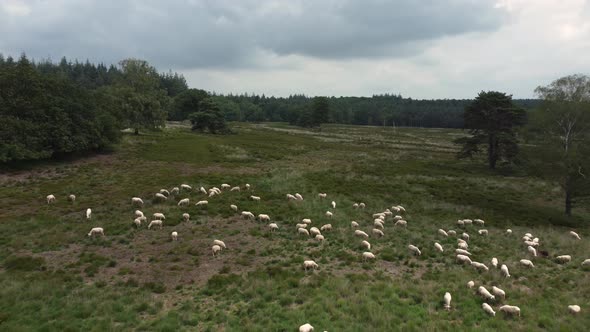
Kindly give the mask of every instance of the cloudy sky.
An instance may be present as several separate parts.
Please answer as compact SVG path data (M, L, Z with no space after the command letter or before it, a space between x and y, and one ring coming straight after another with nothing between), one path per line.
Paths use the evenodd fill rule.
M170 69L183 73L190 86L223 93L253 92L281 96L297 93L337 96L345 95L366 96L381 93L397 93L414 98L472 98L481 90L500 90L521 98L533 97L534 88L562 76L574 73L590 74L590 1L576 0L264 0L0 0L0 53L17 56L23 52L36 59L52 58L55 62L63 56L96 62L115 63L124 58L132 57L145 59L162 71Z

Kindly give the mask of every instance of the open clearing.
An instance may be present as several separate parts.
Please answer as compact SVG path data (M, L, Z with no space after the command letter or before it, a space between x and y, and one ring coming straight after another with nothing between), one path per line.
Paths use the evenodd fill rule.
M127 135L113 153L67 162L39 163L26 170L9 170L0 175L0 329L4 331L42 330L85 331L123 330L290 331L309 321L318 331L469 330L546 330L584 331L590 326L590 267L581 267L581 261L590 257L590 201L579 202L572 219L562 216L562 198L558 185L527 177L512 168L490 173L482 162L456 161L452 142L462 131L441 129L380 128L355 126L326 126L320 133L279 124L235 125L236 135L212 136L194 134L180 124L160 132L137 136ZM391 217L386 220L383 238L369 238L376 261L362 262L360 240L354 236L349 223L355 219L369 235L373 226L372 214L399 204L406 208L407 228L394 227ZM489 316L481 309L482 299L474 293L478 285L502 287L508 295L506 300L490 302L495 309L506 303L521 307L522 317ZM474 259L491 267L489 272L477 272L473 267L455 264L456 237L443 238L436 232L440 228L470 233L469 249ZM133 227L132 196L142 197L146 203L142 209L148 218L156 211L166 214L163 230ZM331 222L334 230L325 232L324 244L298 235L295 226L303 218L311 218L315 227ZM281 229L271 234L264 222L244 220L228 207L236 203L240 210L269 214ZM225 192L210 199L206 208L193 205L206 196L193 189L219 186L223 183L242 186L241 192ZM520 239L528 231L538 238L548 257L531 257ZM155 192L188 183L194 188L162 203L151 202ZM490 263L492 256L508 266L512 277L506 280ZM222 239L229 246L215 259L211 254L212 239ZM457 227L457 219L485 219L485 226ZM91 239L86 236L91 227L104 227L106 237ZM301 263L309 258L318 262L319 270L305 273ZM444 310L442 300L445 292L452 293L451 311ZM569 264L557 264L553 257L568 254L574 258ZM517 264L521 258L533 259L535 269L526 269ZM571 303L582 306L582 313L574 317L566 309ZM412 256L406 246L414 244L422 250L422 256ZM304 201L288 202L285 194L303 194ZM54 193L58 202L47 206L45 196ZM181 209L176 203L187 196L192 203ZM365 210L352 208L354 202L366 202ZM94 214L89 222L83 213L90 206ZM568 235L571 229L581 234L579 242ZM488 237L477 235L479 227L489 229ZM435 252L434 241L443 245L445 253ZM179 241L170 241L171 231L179 232ZM78 197L73 205L65 198L71 193ZM183 223L181 214L189 212L192 220ZM476 288L470 291L465 283L474 279ZM261 196L260 203L248 199L251 194ZM329 195L324 201L316 197L321 191ZM335 212L332 220L324 217L327 210ZM242 189L247 182L253 186L251 192ZM336 210L328 206L333 199L337 204ZM506 227L513 230L511 237L505 234Z

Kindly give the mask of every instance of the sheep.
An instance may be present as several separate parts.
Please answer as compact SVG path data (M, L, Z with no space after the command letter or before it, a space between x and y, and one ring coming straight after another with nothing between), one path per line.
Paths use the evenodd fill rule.
M471 282L470 280L467 284L468 288L472 289L475 285L475 282L471 280Z
M56 201L56 197L52 194L46 196L47 204L55 203Z
M334 201L331 202L332 209L335 209L336 207L336 202Z
M298 233L300 234L304 234L308 236L310 236L310 234L308 230L304 228L298 228Z
M242 217L253 220L254 218L255 220L255 218L254 214L248 211L242 211L241 213Z
M254 200L252 201L260 202L261 198L258 196L251 195L250 198L250 199Z
M383 231L379 230L381 229L374 228L373 230L372 228L372 234L377 237L383 237L384 235Z
M298 193L296 193L295 196L297 200L302 201L303 199L302 195L301 195Z
M232 204L230 205L230 209L231 209L236 212L238 211L238 207L236 205Z
M406 211L406 210L403 206L399 205L394 208L397 208L397 210L405 213Z
M443 236L448 237L448 233L442 229L440 229L439 228L438 233Z
M278 225L275 223L270 223L268 226L270 231L272 232L279 229Z
M133 222L138 229L141 226L142 220L139 218L137 218L133 220Z
M437 242L435 242L434 245L437 250L441 252L444 252L444 250L442 246L442 245Z
M308 323L304 324L299 327L299 332L312 332L314 331L314 327Z
M207 194L208 193L206 189L204 187L200 187L199 191L204 194Z
M512 230L511 229L507 229L506 231L506 235L511 235L512 234Z
M446 292L443 297L444 305L443 305L446 310L450 310L451 304L450 306L451 300L451 294L448 292Z
M527 249L530 254L535 257L537 257L537 252L535 248L531 246L528 246Z
M489 268L484 264L479 262L473 261L472 261L471 265L477 269L487 271L489 271Z
M421 254L421 252L418 247L415 246L411 244L409 246L408 244L408 249L414 254L418 256L422 255Z
M359 227L359 226L358 222L354 221L351 221L351 227L354 228Z
M455 253L458 254L469 256L471 256L471 253L469 251L462 249L455 249Z
M187 222L190 220L190 215L187 213L183 213L183 215L182 216L184 221Z
M92 211L90 208L87 208L85 215L86 215L86 219L89 220L91 219Z
M164 189L160 189L159 193L160 193L166 196L170 196L170 192L168 190Z
M145 216L144 215L144 213L143 212L139 210L135 210L134 215L136 218L141 217Z
M97 235L105 236L104 231L104 229L100 227L94 227L96 228L92 228L88 234L87 233L88 237L93 237Z
M331 218L333 217L333 213L329 211L326 211L325 215L327 218Z
M321 234L320 230L316 227L311 227L309 231L310 235L314 237L317 235L321 235Z
M174 231L171 233L171 237L173 241L177 241L178 239L178 233L175 231Z
M222 249L221 248L219 245L214 245L210 248L212 249L212 253L214 257L220 253Z
M581 264L582 266L586 266L590 265L590 259L585 259Z
M484 286L479 286L478 291L479 294L483 297L488 300L495 300L495 296L490 293Z
M308 224L303 223L300 223L296 224L296 227L297 229L302 228L307 228Z
M71 193L68 197L68 200L73 203L75 202L76 198L76 196L72 194Z
M366 261L370 259L375 259L375 255L373 253L369 252L364 252L362 253L363 261Z
M173 195L177 195L181 192L180 191L179 187L173 187L170 192Z
M192 187L186 184L181 184L180 187L180 189L190 191L192 190Z
M213 241L213 245L217 245L223 248L223 249L227 249L227 248L226 244L223 241L215 239Z
M561 255L559 256L558 256L554 259L559 263L567 263L571 261L572 257L569 255Z
M219 194L215 191L212 191L212 189L209 193L208 197L210 198L216 195L217 195Z
M197 206L206 206L208 205L208 201L206 200L201 200L203 201L199 201L194 205Z
M312 222L311 219L307 218L303 218L305 219L302 219L302 223L309 224L313 223Z
M504 313L513 315L515 314L520 317L520 308L516 306L506 305L504 305L499 308L499 311L506 312Z
M376 219L374 222L374 226L381 229L384 229L384 226L381 220L380 219Z
M466 250L468 249L468 244L464 242L459 242L457 246L458 246L458 248Z
M319 193L318 196L320 199L326 198L327 196L327 194L325 193Z
M232 187L228 184L224 183L222 184L221 185L221 189L228 189Z
M490 305L484 302L482 305L482 309L488 314L495 316L496 313Z
M533 240L529 237L525 235L525 236L522 237L522 240L525 241L529 241Z
M246 190L250 190L251 186L250 184L246 183L245 186Z
M491 263L494 268L498 268L498 259L495 257L493 257L491 261Z
M534 266L533 262L529 260L525 259L521 259L520 262L520 264L526 267L533 268Z
M502 274L505 278L509 278L510 276L509 271L506 265L504 264L502 264L501 269L500 269Z
M360 204L359 202L359 208L364 209L366 207L365 203L361 202Z
M355 230L354 235L355 233L355 236L363 237L365 238L369 238L369 235L363 231L359 230Z
M463 219L464 224L466 225L470 225L474 222L470 219Z
M533 235L530 233L525 233L525 236L532 238L533 238Z
M478 231L479 235L486 236L488 235L488 230L486 229L481 229L479 230Z
M354 209L358 209L359 208L359 204L358 203L354 203L353 206Z
M383 213L376 213L371 216L374 218L374 219L380 217L385 217L385 214Z
M152 220L148 225L148 229L151 229L152 226L159 226L160 230L162 228L163 224L162 220L161 220L155 219L157 220Z
M524 245L528 246L537 247L539 246L539 243L537 243L530 241L524 241Z
M461 263L466 263L471 264L472 262L469 256L464 256L466 255L457 254L456 257L457 261Z
M166 219L164 214L162 213L154 213L153 216L156 219L160 219L164 220Z
M456 231L452 230L448 230L447 233L449 236L456 236Z
M323 235L319 234L318 233L315 237L316 240L320 242L324 241L325 239Z
M180 206L182 206L189 205L190 201L189 198L184 198L179 201L177 205Z
M405 220L399 220L397 221L396 221L394 225L396 226L407 227L407 221Z
M262 221L270 221L270 219L269 215L265 214L259 214L258 217L259 220Z
M578 314L581 310L580 306L578 305L568 305L568 309L570 313L574 314Z
M311 260L305 260L303 263L304 270L306 271L311 268L313 270L317 269L319 267L317 263L315 261Z
M238 186L234 186L236 187L232 187L230 190L230 192L239 191L237 192L241 191L241 188Z
M484 225L485 223L485 221L481 219L475 219L472 221L479 225Z
M155 200L167 200L167 197L164 195L160 193L157 193L153 196L155 196Z
M393 217L393 221L397 221L403 219L403 217L399 215L397 215Z
M582 238L575 232L573 231L570 231L569 234L573 237L579 240Z
M322 231L331 231L332 229L332 225L330 224L326 224L320 227L321 232Z
M296 200L296 197L294 195L290 194L286 194L287 199L290 200Z
M371 250L371 245L368 241L364 240L361 242L361 246L365 247L367 250Z
M463 220L457 220L457 225L460 226L464 226L465 224Z
M505 291L495 286L492 287L492 292L494 295L495 296L505 299L506 296Z
M469 241L469 237L470 238L468 234L464 232L463 234L462 232L462 238L467 241Z
M538 244L540 244L540 242L539 238L536 237L531 241Z

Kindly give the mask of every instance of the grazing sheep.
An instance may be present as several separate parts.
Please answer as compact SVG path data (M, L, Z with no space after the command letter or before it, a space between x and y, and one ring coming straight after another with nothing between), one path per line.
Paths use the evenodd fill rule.
M572 258L571 255L561 255L559 256L558 256L554 259L559 263L566 263L570 262Z
M443 305L446 310L450 310L451 305L451 294L448 292L446 292L443 297L444 305Z
M246 190L250 190L251 186L250 184L246 183L245 186Z
M481 219L475 219L473 220L476 224L480 225L484 225L485 223L485 221Z
M329 211L326 211L325 215L327 218L331 218L333 217L333 213Z
M512 230L511 229L507 229L506 232L507 236L508 235L512 234Z
M579 305L568 305L568 309L570 313L575 314L576 314L580 313L581 309Z
M223 241L215 239L213 241L213 245L217 245L225 249L227 249L226 245Z
M538 244L540 244L540 242L539 238L536 237L531 241Z
M488 300L495 300L495 296L490 293L484 286L479 286L478 291L479 294L483 297Z
M312 332L314 331L314 327L308 323L305 324L300 326L299 328L299 332Z
M242 211L241 213L242 217L252 220L256 219L255 218L254 214L248 211Z
M464 226L465 224L463 220L457 220L457 225L460 226Z
M403 219L403 217L399 215L395 215L393 218L393 221L397 221Z
M232 187L228 184L224 183L225 184L221 184L221 189L228 189Z
M336 202L334 201L331 202L332 209L335 209L336 207Z
M332 225L330 224L326 224L322 226L321 226L320 230L323 231L331 231L332 229Z
M363 231L359 230L355 230L354 235L355 233L355 236L363 237L365 238L369 238L368 234Z
M407 221L405 220L397 220L394 225L397 226L407 227Z
M321 234L320 230L316 227L311 227L309 231L310 235L314 237L317 235L321 235Z
M467 284L468 288L470 288L470 289L474 287L475 286L475 282L473 281L469 281Z
M92 211L90 208L87 208L85 215L86 215L86 219L89 220L91 219Z
M525 233L524 237L525 236L526 236L530 238L533 238L533 235L530 233Z
M385 214L383 213L376 213L371 216L374 218L385 217Z
M237 212L238 211L238 207L236 205L232 204L231 203L230 207L233 211Z
M239 191L237 192L241 191L241 188L238 186L234 186L236 187L232 187L230 190L230 192Z
M527 249L530 254L535 257L537 257L537 252L535 248L531 246L528 246Z
M373 230L372 228L372 234L375 236L379 237L383 237L384 235L383 231L379 230L381 229L374 228Z
M507 278L511 277L510 276L509 271L506 265L504 264L503 264L500 269L503 276Z
M569 234L573 237L579 240L582 238L575 232L573 231L570 231Z
M524 241L524 245L528 246L537 247L539 246L539 243L537 243L530 241Z
M359 204L358 203L354 203L353 206L354 209L358 209L359 208Z
M364 240L361 243L361 245L367 249L367 250L371 250L371 245L368 241Z
M173 241L177 241L178 239L178 233L175 231L174 231L171 233L171 237Z
M275 223L270 223L268 226L271 232L272 232L279 229L278 225Z
M259 214L258 217L259 220L262 221L270 221L270 219L269 215L265 214Z
M296 193L295 196L297 200L302 201L303 199L302 195L301 195L298 193Z
M491 261L492 265L494 268L498 268L498 263L499 263L497 258L495 257L493 257Z
M181 192L180 191L179 187L173 187L170 192L171 192L172 195L177 195Z
M467 241L469 241L469 237L470 238L468 234L464 232L463 234L462 232L462 238Z
M443 236L448 237L448 233L442 229L440 229L439 228L438 233Z
M526 242L527 241L529 241L533 240L529 237L525 235L525 236L522 237L522 240Z
M180 206L182 206L189 205L190 201L189 198L185 198L185 199L180 200L177 205Z
M164 214L162 213L154 213L153 216L156 219L160 219L164 220L166 219Z
M442 245L437 242L435 242L434 245L437 250L441 252L444 252L444 250L442 246Z
M504 305L499 308L499 311L505 312L507 314L513 315L515 314L520 317L520 308L516 306L506 305Z
M190 220L190 215L187 213L183 213L183 215L182 216L184 221L187 222Z
M319 198L323 198L322 199L327 197L327 194L325 193L319 193L318 196Z
M145 216L144 215L144 213L143 212L139 210L135 210L134 215L136 218L141 217Z
M208 193L206 189L204 187L200 187L199 191L204 194L207 194Z
M298 223L296 226L297 229L302 228L307 228L308 224L302 223Z
M477 269L480 270L489 271L489 268L484 264L479 262L473 261L472 261L471 265Z
M151 229L152 226L159 226L160 230L161 229L163 225L163 221L158 219L154 220L152 220L148 225L148 229Z
M359 202L359 208L364 209L366 207L365 203L361 202L360 204Z
M421 252L418 247L415 246L411 244L409 246L408 244L408 249L414 254L418 256L422 255L421 254Z
M192 187L186 184L181 184L180 187L180 189L185 190L191 191L192 189Z
M104 229L100 227L94 227L96 228L92 228L88 234L88 237L93 237L97 235L105 236L104 233Z
M492 287L492 293L496 296L505 299L506 296L505 291L495 286Z
M68 197L68 200L72 202L72 203L75 202L76 198L76 196L72 194L71 193Z
M208 196L209 198L214 196L219 194L215 191L210 191Z
M455 236L457 235L455 230L450 230L446 232L448 233L447 234L450 236Z
M351 227L355 228L360 226L359 225L356 221L352 221L351 223Z
M311 268L313 270L317 269L319 267L317 263L315 261L311 260L306 260L303 262L304 270L306 270L306 271Z
M520 262L520 264L526 267L533 268L534 266L533 262L529 260L525 259L521 259Z
M397 208L397 210L405 213L406 211L406 210L403 206L399 205L394 208Z
M490 305L484 302L482 305L482 309L488 314L495 316L496 313Z
M381 229L384 229L384 226L381 220L382 219L376 219L374 222L374 226Z
M133 220L133 222L138 229L141 226L142 220L139 218L137 218Z
M479 230L478 231L479 235L486 236L488 235L488 230L486 229L481 229Z
M459 242L457 246L458 246L458 248L465 250L469 249L468 248L468 244L464 242Z
M210 248L212 249L212 253L214 257L220 253L222 249L221 248L219 245L214 245Z
M302 219L302 223L309 224L313 223L312 222L311 219L307 218L303 218L305 219Z
M319 234L318 233L315 237L316 240L320 242L324 241L325 239L323 235Z
M250 198L254 201L258 202L262 199L258 196L251 195Z
M474 222L470 219L463 219L464 224L466 225L470 225Z
M374 260L375 259L375 255L373 253L369 252L364 252L362 253L363 261L368 261L366 260L372 259Z
M589 266L590 264L590 259L586 259L580 264L583 266Z
M166 196L170 196L170 192L168 190L164 189L160 189L159 193L160 193Z
M208 205L208 201L206 200L201 200L203 201L199 201L194 205L197 206L204 206Z
M56 201L56 197L52 194L46 196L47 202L47 204L55 203Z
M469 256L464 256L466 255L457 254L456 257L457 261L461 263L466 263L471 264L472 262Z
M310 234L308 230L304 228L298 228L298 233L300 234L304 234L308 236L310 236Z
M160 193L156 193L155 196L155 200L167 200L167 197L164 195Z
M296 200L296 197L294 195L290 194L286 194L287 199L290 200Z
M466 250L462 249L455 249L455 253L458 254L469 256L471 256L471 253Z

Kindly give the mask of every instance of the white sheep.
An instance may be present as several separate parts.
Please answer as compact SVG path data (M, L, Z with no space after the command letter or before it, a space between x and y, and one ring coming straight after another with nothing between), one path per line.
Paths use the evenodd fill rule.
M505 299L506 296L505 291L495 286L492 287L492 292L494 295L495 296Z
M535 257L537 257L537 252L535 248L531 246L528 246L527 249L530 254Z
M489 271L489 268L484 264L479 262L473 261L472 261L471 265L477 269L480 270Z
M302 221L302 223L309 224L313 223L312 222L311 219L307 218L303 218Z
M496 313L490 305L484 302L482 305L482 308L486 313L491 315L494 316L496 315Z
M164 195L160 193L156 193L155 196L156 199L159 200L167 200L167 197Z
M570 231L569 234L573 237L579 240L582 238L575 232L573 231Z
M177 195L181 192L180 191L179 187L173 187L170 192L171 192L172 195Z
M68 200L72 202L72 203L75 202L76 198L76 196L72 194L71 193L68 197Z
M472 262L469 256L465 256L465 255L458 254L457 256L456 254L456 259L461 263L466 263L471 264Z
M457 246L458 246L458 248L465 250L469 249L468 248L468 244L464 242L459 242Z
M446 310L450 310L451 304L451 294L448 292L446 292L443 297L444 305L443 305Z
M241 188L238 186L234 186L236 187L232 187L230 190L230 192L239 191L237 192L241 191Z
M326 211L325 215L327 218L331 218L333 217L333 213L329 211Z
M304 228L307 228L308 224L303 223L299 223L297 224L296 225L296 229L302 228L306 229Z
M208 193L206 189L204 187L200 187L199 190L201 193L206 194Z
M327 197L327 194L325 193L320 193L319 192L318 197L322 199Z
M504 264L502 264L501 269L500 269L503 276L507 278L511 277L510 276L509 271L506 265Z
M93 237L97 235L105 236L104 233L104 229L100 227L94 227L96 228L92 228L88 234L88 237Z
M335 209L336 207L336 202L334 201L331 202L332 209Z
M307 323L302 325L299 328L299 332L312 332L314 331L314 327L311 324Z
M218 195L218 193L216 191L212 190L210 190L208 197L210 198L216 195Z
M539 246L539 243L534 242L530 241L524 241L524 245L528 246L537 247Z
M448 230L447 233L449 236L456 236L456 231L454 230Z
M195 205L196 206L206 206L208 205L208 201L206 200L200 200L202 201L198 201Z
M302 201L303 199L302 195L301 195L298 193L296 193L295 196L297 200Z
M236 212L238 211L238 207L236 205L232 204L230 205L230 209L231 209Z
M566 263L570 262L572 258L571 255L560 255L555 258L558 263Z
M400 211L405 213L406 211L406 210L403 206L399 205L394 208L397 208L398 212Z
M462 232L462 238L467 241L469 241L469 237L470 238L468 234L464 232L463 234Z
M232 187L228 184L224 183L222 184L221 185L221 189L228 189Z
M351 221L351 227L354 228L359 227L359 226L358 222L354 221Z
M174 231L171 233L171 237L173 241L177 241L178 239L178 233L175 231Z
M478 291L479 294L483 297L488 300L495 300L495 296L490 293L484 286L479 286Z
M166 196L170 196L170 192L168 190L164 189L160 189L159 193L160 193Z
M491 261L491 263L494 268L498 268L498 263L499 265L498 259L495 257L493 257Z
M471 225L473 222L473 220L469 219L463 219L464 224L467 225Z
M374 222L374 226L381 229L384 229L384 226L381 220L382 219L376 219Z
M91 219L92 211L90 208L87 208L85 215L86 215L86 219L89 220Z
M367 250L371 250L371 245L368 241L364 240L361 243L361 245L367 249Z
M455 249L455 253L458 254L462 255L471 256L471 253L469 251L462 249Z
M362 253L363 261L368 261L366 260L372 259L374 260L375 259L375 255L373 253L369 252L364 252Z
M136 218L141 217L145 216L144 215L144 213L143 212L139 210L135 210L134 215Z
M590 259L585 259L581 264L582 266L586 266L590 265Z
M359 208L359 204L358 203L354 203L353 206L354 209L358 209Z
M133 222L138 229L141 226L142 220L143 219L137 218L133 220Z
M471 282L470 280L467 284L468 288L472 289L475 285L475 282L471 280Z
M185 190L191 191L192 189L192 187L186 184L181 184L180 187L180 189Z
M480 225L484 225L485 223L485 221L481 219L475 219L473 220L476 224Z
M304 228L298 228L298 230L297 230L299 234L303 234L307 236L310 236L310 234L308 230Z
M259 220L262 221L270 221L270 218L268 214L259 214L258 217Z
M375 219L376 218L382 217L385 217L385 214L383 213L376 213L371 216Z
M568 309L570 313L575 314L576 314L580 313L581 309L579 305L568 305Z
M306 260L303 262L303 266L306 271L311 268L313 270L317 269L319 267L317 263L315 261L311 260Z
M184 221L187 222L190 220L190 214L186 213L183 213L182 216Z
M368 234L363 231L359 230L355 230L354 235L355 233L355 236L363 237L365 238L369 238Z
M460 226L464 226L465 224L463 220L459 219L458 221L457 219L457 225Z
M55 203L56 201L56 197L52 194L46 196L47 202L47 204Z
M246 190L250 190L251 186L250 184L246 183L245 186Z
M252 220L256 219L255 218L255 215L252 213L248 211L242 211L241 213L242 217Z
M179 201L177 205L180 206L182 206L189 205L190 201L189 198L184 198Z
M536 237L531 241L538 244L540 244L540 242L539 238Z
M258 196L251 195L250 198L251 199L254 201L258 202L262 199Z
M513 315L515 314L520 317L520 308L516 306L506 305L504 305L499 308L499 311L506 312L504 313Z
M446 231L442 229L438 229L438 233L443 236L448 237L448 233Z
M488 230L486 229L481 229L479 230L478 231L479 235L487 236L488 234Z
M521 259L520 262L520 264L526 267L533 268L534 266L533 262L529 260L525 259Z
M533 238L533 235L530 233L525 233L524 237L525 236L526 236L530 238Z
M366 204L362 202L360 203L359 204L359 208L364 209L366 206Z
M226 244L223 241L216 239L213 240L213 245L217 245L225 249L227 249L227 248Z
M321 226L320 230L323 231L331 231L332 229L332 225L330 224L326 224L322 226Z
M444 252L444 250L442 246L442 245L437 242L435 242L434 245L437 250L441 252Z
M278 230L279 228L277 224L275 223L270 223L268 226L270 231L272 232Z
M317 234L315 237L316 240L321 242L325 240L324 236L320 234Z
M316 227L311 227L309 231L310 235L313 237L315 237L317 235L321 235L321 234L320 230Z
M407 221L405 220L397 220L394 225L396 226L407 227Z
M414 254L418 256L422 255L421 254L421 252L418 247L415 246L411 244L409 246L408 244L408 249Z
M512 234L512 230L511 229L507 229L506 232L507 235L511 235Z
M212 253L214 257L220 253L222 249L221 248L219 245L214 245L210 248L212 249Z
M381 229L374 228L373 230L372 228L372 234L377 237L383 237L384 235L383 231L379 230Z
M152 226L159 226L160 230L161 229L163 225L163 221L158 219L154 220L152 220L148 225L148 229L151 229Z
M286 194L287 199L290 200L296 200L296 197L294 195L290 194Z
M162 213L154 213L153 216L155 219L159 219L164 220L166 219L164 214Z
M395 215L393 218L393 221L397 221L403 219L403 217L399 215Z

